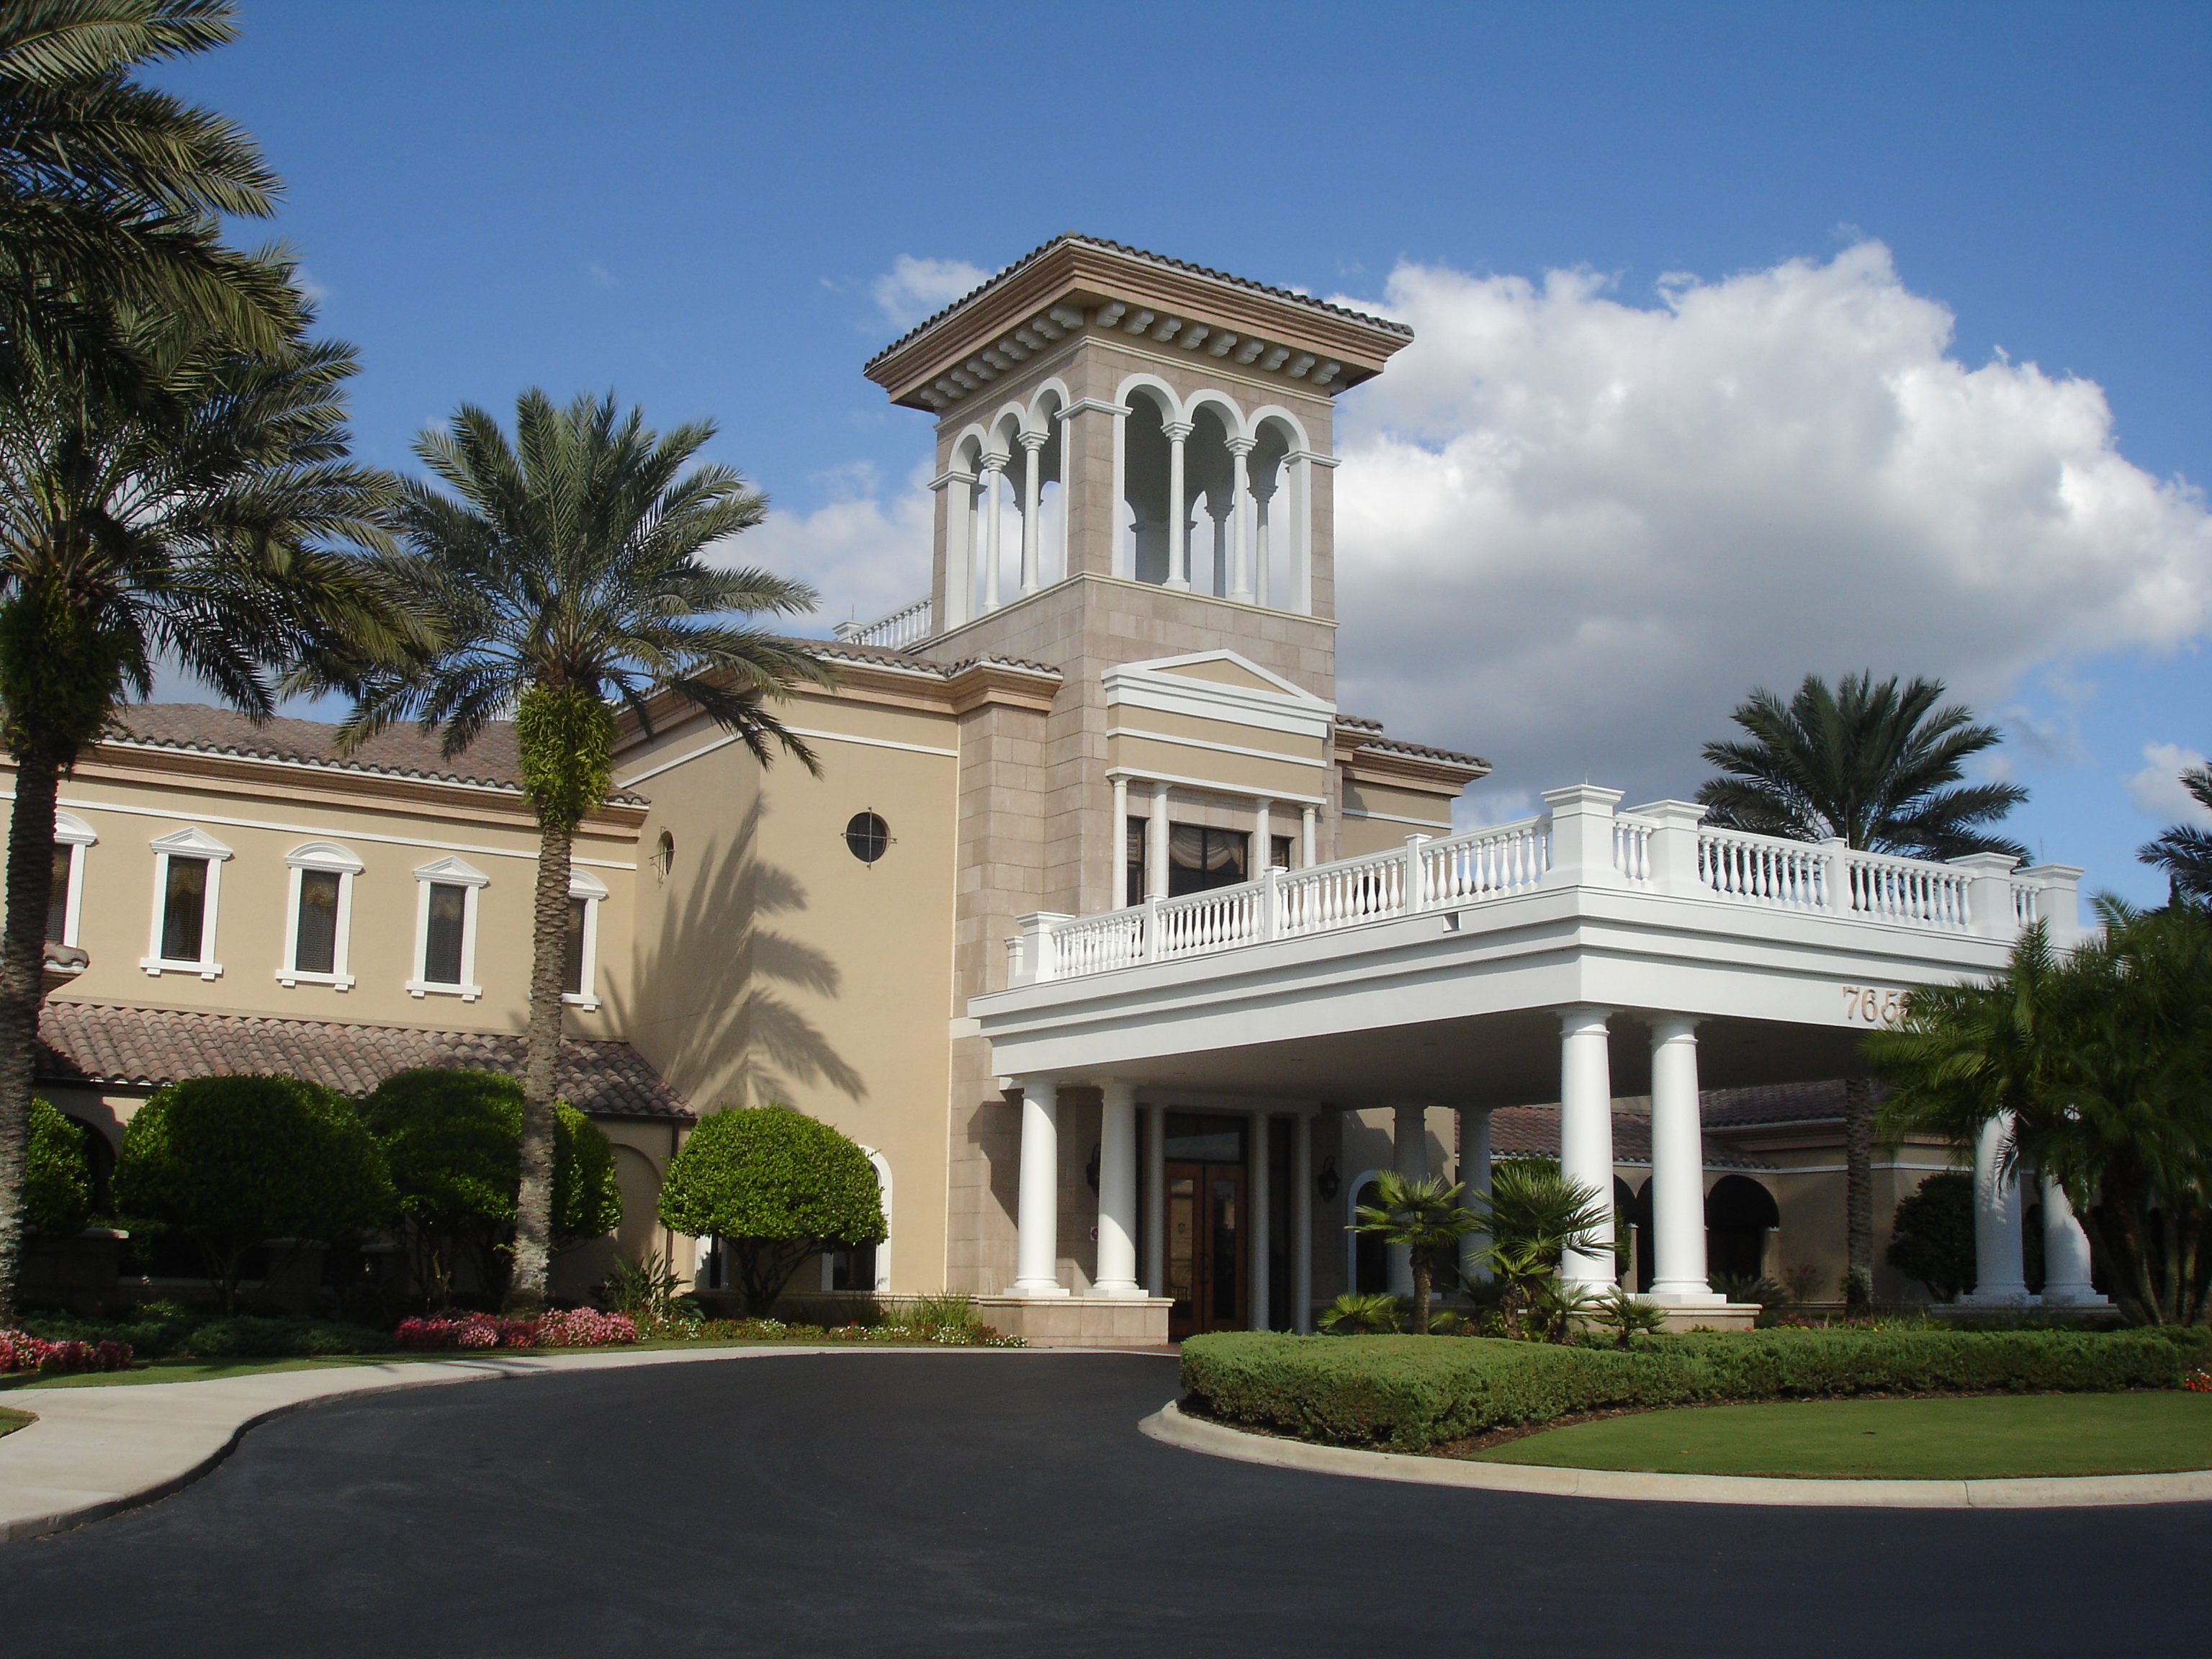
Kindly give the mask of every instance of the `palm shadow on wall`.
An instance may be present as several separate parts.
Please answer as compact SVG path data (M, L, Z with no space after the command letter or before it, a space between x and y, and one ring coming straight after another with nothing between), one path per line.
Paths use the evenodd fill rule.
M694 1104L788 1103L799 1087L827 1087L858 1102L867 1096L864 1081L790 997L794 992L834 999L840 995L840 969L825 953L769 925L771 918L805 911L806 891L790 872L758 857L758 830L765 809L757 797L726 838L696 835L677 848L677 866L665 878L642 866L641 881L668 880L680 897L663 907L656 934L641 938L635 1008L616 1007L619 1027L645 1034L659 1070L688 1080L713 1079ZM642 1030L634 1023L635 1009L653 1008L654 1024ZM707 867L685 872L685 857L707 860Z

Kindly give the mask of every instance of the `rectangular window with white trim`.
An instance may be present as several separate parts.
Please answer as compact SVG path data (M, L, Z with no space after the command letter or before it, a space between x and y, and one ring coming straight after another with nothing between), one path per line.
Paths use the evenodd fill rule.
M609 892L604 884L586 871L572 870L564 957L563 1002L587 1010L596 1010L601 1002L595 991L597 932L601 903Z
M79 943L83 876L88 849L98 838L83 821L69 813L57 812L52 866L52 878L45 933L46 942L59 945L76 946Z
M294 849L286 858L290 872L285 957L276 975L288 989L303 983L346 991L356 982L348 965L350 914L354 883L364 866L360 860L343 848L329 842L311 842Z
M155 854L154 909L149 952L140 963L150 976L167 972L191 972L212 981L223 971L216 956L222 870L232 850L196 827L156 839L151 845Z
M472 1002L483 994L475 975L479 899L489 879L459 857L447 857L413 872L418 883L417 927L415 972L405 986L411 995L451 994Z

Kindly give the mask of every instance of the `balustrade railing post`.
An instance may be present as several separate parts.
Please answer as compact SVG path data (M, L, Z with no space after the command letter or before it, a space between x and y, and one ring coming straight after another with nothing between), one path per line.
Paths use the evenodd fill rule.
M1427 909L1427 900L1425 861L1420 849L1432 838L1419 833L1407 836L1404 857L1405 866L1402 884L1403 909L1409 915Z
M1613 819L1624 792L1584 784L1542 793L1541 798L1551 810L1552 851L1551 874L1556 879L1545 884L1615 888L1625 884L1614 863Z
M1144 904L1142 959L1146 962L1156 962L1161 958L1161 896L1154 893L1146 896Z
M2080 934L2078 883L2084 872L2081 867L2046 863L2014 872L2014 878L2033 883L2038 886L2037 906L2039 916L2047 923L2048 936L2054 945L2066 945Z
M1280 902L1280 868L1271 864L1263 872L1259 899L1258 937L1264 941L1277 938L1279 929Z
M1851 913L1850 873L1847 859L1848 843L1843 837L1828 837L1817 843L1821 861L1822 908L1833 914L1846 915Z
M1649 887L1656 892L1693 896L1702 889L1698 867L1698 831L1707 809L1695 802L1664 799L1629 810L1627 816L1652 823L1655 827L1649 838Z
M1985 852L1960 856L1946 862L1966 873L1967 915L1960 919L1972 933L1984 937L2009 939L2018 932L2012 897L2012 869L2017 860L2008 854Z
M1052 929L1055 925L1076 919L1064 913L1039 912L1028 914L1016 919L1022 933L1010 943L1018 952L1012 963L1012 982L1018 984L1034 983L1055 978L1057 967Z

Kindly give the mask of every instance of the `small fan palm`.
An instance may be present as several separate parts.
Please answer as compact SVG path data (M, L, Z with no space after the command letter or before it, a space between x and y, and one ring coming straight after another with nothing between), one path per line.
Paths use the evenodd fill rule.
M1942 860L1993 850L2024 858L2026 848L1985 829L2027 799L2025 788L2004 782L1960 787L1964 762L2002 741L1997 728L1978 723L1962 705L1939 706L1944 683L1916 678L1901 687L1896 678L1877 683L1864 672L1845 676L1833 690L1819 676L1808 676L1787 704L1766 689L1755 690L1732 715L1749 740L1710 742L1702 755L1724 775L1704 784L1696 795L1712 824L1805 842L1841 837L1853 849Z
M1480 1225L1476 1216L1458 1203L1463 1188L1436 1176L1417 1178L1386 1170L1375 1178L1376 1203L1358 1206L1352 1231L1376 1234L1387 1244L1407 1249L1410 1255L1414 1291L1414 1331L1421 1335L1430 1333L1431 1288L1437 1266L1449 1262L1460 1240Z
M1480 1226L1489 1234L1489 1242L1477 1258L1506 1283L1499 1309L1510 1336L1520 1338L1531 1315L1540 1315L1547 1331L1554 1322L1548 1315L1556 1312L1561 1329L1568 1315L1558 1312L1557 1272L1568 1250L1590 1247L1611 1224L1611 1209L1594 1188L1566 1177L1554 1159L1516 1158L1500 1161L1493 1170L1490 1194L1476 1195Z
M435 618L445 644L416 664L374 678L341 732L350 744L405 719L442 732L445 753L459 754L495 718L514 718L525 787L540 829L527 1033L521 1181L510 1305L522 1312L543 1304L550 1265L555 1073L561 1039L573 836L583 816L604 803L611 787L617 705L651 733L649 700L665 693L733 732L764 767L781 751L815 771L813 755L767 706L799 683L830 684L829 672L801 647L731 617L808 611L817 599L812 587L757 569L713 567L702 556L764 519L767 501L727 467L692 462L715 428L697 422L658 434L635 410L618 416L613 398L580 397L561 409L534 389L519 398L513 441L486 410L464 405L447 428L423 432L416 451L437 483L406 482L394 516L403 550L386 562L385 570L422 614Z
M2138 860L2166 869L2173 890L2201 900L2212 899L2212 831L2191 824L2176 824L2137 851ZM2197 767L2180 774L2182 786L2199 805L2212 812L2212 769Z

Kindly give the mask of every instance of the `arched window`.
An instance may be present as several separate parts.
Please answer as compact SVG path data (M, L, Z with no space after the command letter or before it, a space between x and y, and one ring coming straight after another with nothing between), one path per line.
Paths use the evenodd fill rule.
M1729 1175L1718 1180L1705 1195L1705 1216L1708 1236L1709 1272L1717 1278L1754 1279L1761 1275L1768 1233L1780 1227L1778 1209L1771 1193L1761 1182L1741 1175Z
M1127 568L1136 581L1161 585L1169 581L1170 444L1164 428L1169 417L1160 395L1150 387L1138 386L1128 392L1123 434L1124 507L1127 514L1128 544Z

